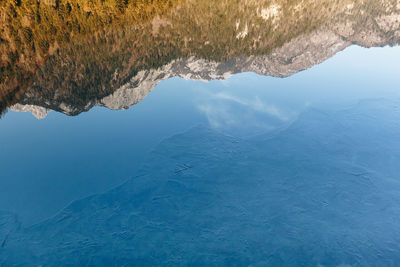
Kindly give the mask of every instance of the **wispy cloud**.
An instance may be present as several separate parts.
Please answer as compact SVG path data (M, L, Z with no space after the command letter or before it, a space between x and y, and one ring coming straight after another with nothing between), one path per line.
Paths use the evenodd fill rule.
M250 98L236 96L227 92L218 92L207 95L206 101L203 100L197 107L206 117L211 127L217 128L224 131L245 132L249 134L253 132L268 131L273 129L291 119L292 114L279 108L275 105L269 104L267 103L257 96L253 96Z
M233 125L238 124L238 121L236 117L225 107L218 106L212 105L206 104L208 105L199 105L198 108L201 111L205 114L211 126L215 128L219 128Z
M267 114L283 121L287 121L289 119L287 115L276 107L276 106L263 102L258 96L256 96L252 99L246 99L240 98L236 96L231 95L225 92L221 92L214 95L214 98L219 99L228 100L247 107L255 111L256 111Z

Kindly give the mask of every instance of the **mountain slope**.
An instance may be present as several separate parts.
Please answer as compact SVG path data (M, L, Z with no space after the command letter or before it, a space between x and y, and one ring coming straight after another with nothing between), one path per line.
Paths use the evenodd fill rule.
M394 45L399 43L399 17L400 11L396 1L278 1L274 6L268 1L247 1L243 0L232 3L220 2L216 5L211 5L205 1L184 1L168 12L156 13L150 22L132 22L125 25L117 24L89 37L91 33L86 33L86 38L73 38L67 43L58 45L32 77L31 84L17 90L5 89L0 90L8 100L0 102L5 107L17 102L23 105L34 105L74 115L87 110L96 105L106 105L110 98L115 102L131 104L143 97L145 91L152 88L138 89L139 98L117 100L111 94L124 95L119 88L134 88L139 86L138 81L146 77L147 84L155 84L161 79L174 76L190 78L207 79L223 78L232 73L251 71L265 75L284 77L308 68L323 61L351 44L356 44L369 47L373 46ZM119 105L109 104L115 109Z

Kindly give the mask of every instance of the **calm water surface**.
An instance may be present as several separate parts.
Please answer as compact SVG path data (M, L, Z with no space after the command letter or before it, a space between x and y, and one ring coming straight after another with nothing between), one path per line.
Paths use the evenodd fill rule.
M207 5L172 1L166 6L155 1L149 14L137 17L128 0L125 6L112 9L118 15L111 16L85 5L85 17L76 16L81 29L63 28L66 19L80 13L73 4L68 14L52 23L70 35L69 40L59 37L61 31L51 32L46 40L34 24L47 25L45 20L29 24L26 18L4 24L3 52L0 104L3 113L0 124L0 266L330 266L396 266L400 260L400 57L398 25L392 17L398 16L400 7L373 8L376 3L344 2L321 1L321 18L314 14L315 20L307 20L301 15L311 11L292 7L289 3L261 8L269 3L247 3L243 10L233 4L228 7L237 13L230 15L221 11L221 25L215 18L218 10L226 8L221 2L212 13ZM97 33L90 39L93 29L104 26L103 15L114 18L113 30ZM288 30L272 27L294 10L296 21L289 21ZM62 15L62 1L51 8L41 6L42 18L54 11ZM25 27L21 47L15 45L20 38L11 31L19 22ZM271 43L246 43L254 34L263 40L271 36ZM258 12L259 20L238 19L254 9ZM267 22L265 33L257 33L248 28L251 22L255 28ZM143 25L143 31L125 26L120 22ZM194 6L202 13L202 20L190 12ZM12 58L16 51L24 55L25 60ZM351 22L353 33L349 33L343 21ZM191 16L202 28L198 35ZM42 47L33 49L29 38ZM185 24L192 39L185 39ZM359 10L375 11L362 16ZM296 22L310 23L294 28ZM93 22L92 29L84 26ZM131 47L132 38L138 41Z

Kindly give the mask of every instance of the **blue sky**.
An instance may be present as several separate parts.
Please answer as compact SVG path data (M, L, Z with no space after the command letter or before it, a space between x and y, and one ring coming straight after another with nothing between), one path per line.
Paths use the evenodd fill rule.
M161 82L143 101L128 110L122 111L114 111L103 108L95 108L76 117L70 117L52 111L44 120L37 120L30 113L8 112L0 122L0 169L0 210L9 210L19 213L23 221L29 224L49 216L75 199L91 194L104 191L135 175L145 159L145 155L162 139L198 124L205 124L227 134L239 136L248 136L272 130L285 125L296 119L300 112L310 107L338 109L351 105L362 99L373 98L398 98L400 94L400 47L373 48L369 49L353 46L341 52L321 64L287 78L266 77L250 73L237 74L227 80L206 82L186 80L175 78Z

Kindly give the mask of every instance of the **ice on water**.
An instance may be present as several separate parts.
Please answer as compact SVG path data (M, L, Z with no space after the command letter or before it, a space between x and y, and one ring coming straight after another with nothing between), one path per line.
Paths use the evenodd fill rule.
M362 101L351 108L333 111L311 108L302 113L290 126L277 132L244 139L228 136L202 125L163 140L149 156L141 171L121 185L107 192L76 201L50 219L27 228L20 228L12 215L4 213L0 217L0 266L14 264L52 266L61 261L72 266L81 265L108 266L213 265L244 266L316 265L333 266L344 264L361 266L372 265L391 266L400 261L400 224L400 181L399 177L400 155L400 101L377 99Z

